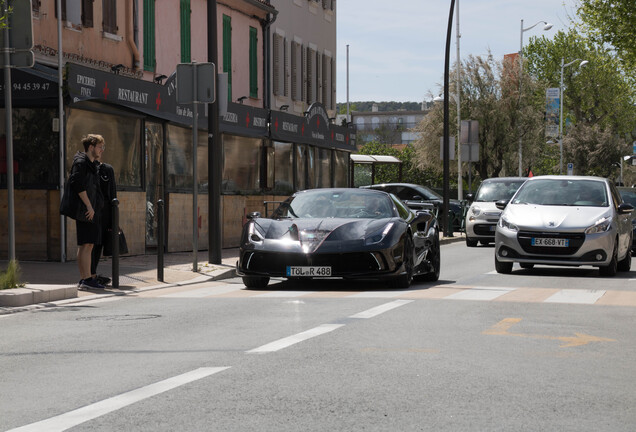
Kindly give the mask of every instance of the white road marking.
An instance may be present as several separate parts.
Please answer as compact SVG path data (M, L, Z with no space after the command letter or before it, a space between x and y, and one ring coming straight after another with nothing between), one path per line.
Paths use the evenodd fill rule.
M398 290L376 291L366 291L355 294L348 296L348 298L391 298L396 297L405 293L413 291L412 289L408 290Z
M350 318L364 319L371 318L393 309L404 305L409 303L414 300L397 300L392 302L384 304L350 316Z
M63 431L88 421L125 407L132 404L189 383L206 377L213 374L229 369L229 367L204 367L134 390L104 400L51 418L14 429L7 432L46 432Z
M315 293L315 291L273 291L271 292L264 293L253 296L254 297L261 298L265 297L266 298L275 298L294 297L298 297L306 295Z
M163 298L201 298L214 295L219 295L228 293L233 292L238 290L236 286L229 285L220 285L210 286L203 288L188 291L169 294L163 295L159 297Z
M277 351L306 340L333 331L345 325L343 324L324 324L309 330L269 343L248 351L246 353L268 353Z
M561 290L545 300L546 303L565 303L588 304L593 304L605 294L607 290L592 290L570 289L565 290Z
M495 299L500 296L515 290L515 288L503 288L499 287L495 288L485 287L473 287L473 288L459 292L458 292L443 298L446 299L471 300L480 300L487 301Z

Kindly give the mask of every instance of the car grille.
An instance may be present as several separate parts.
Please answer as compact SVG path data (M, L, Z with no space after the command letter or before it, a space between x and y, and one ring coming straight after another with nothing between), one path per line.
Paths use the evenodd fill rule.
M274 275L286 275L286 266L331 266L332 270L332 276L343 276L363 273L376 272L382 269L386 269L386 264L380 254L375 254L362 252L358 253L334 254L316 254L312 255L283 253L255 252L250 255L249 253L244 257L243 264L249 272L268 273Z
M493 224L475 224L473 228L473 230L476 235L489 236L494 237L495 233L494 229L493 228L497 225Z
M533 254L552 255L570 255L576 253L585 241L585 234L581 233L569 233L547 232L540 232L520 231L517 235L519 243L525 252ZM559 247L531 246L531 238L550 238L569 239L569 247Z

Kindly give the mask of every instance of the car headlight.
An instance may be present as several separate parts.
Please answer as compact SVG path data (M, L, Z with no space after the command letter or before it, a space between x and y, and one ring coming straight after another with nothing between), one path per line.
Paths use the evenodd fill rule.
M474 216L479 216L481 212L481 211L480 207L476 206L472 207L471 208L471 212L472 212Z
M593 234L605 232L609 231L611 227L612 217L606 217L599 220L593 225L589 227L585 230L585 234Z
M379 230L365 239L365 245L367 245L379 243L384 240L384 239L389 233L394 224L393 222L389 222L382 230Z
M251 222L248 228L248 239L251 243L255 243L259 244L263 242L264 238L264 237L259 231L256 226L255 222Z
M499 227L504 228L505 228L514 232L518 232L519 228L514 224L510 222L505 218L501 216L498 223Z

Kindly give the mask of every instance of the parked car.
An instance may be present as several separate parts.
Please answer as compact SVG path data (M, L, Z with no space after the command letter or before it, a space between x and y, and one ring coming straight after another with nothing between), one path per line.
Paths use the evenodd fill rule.
M614 276L617 271L629 271L631 266L631 249L633 232L631 218L634 206L622 202L618 189L607 179L596 177L570 176L537 176L529 179L522 185L509 202L499 201L496 206L503 211L497 226L495 236L495 268L498 273L511 273L514 261L524 268L531 268L536 264L567 266L598 266L601 276Z
M386 280L392 287L403 288L409 287L414 277L428 282L439 279L440 262L439 226L432 211L414 211L405 206L397 197L381 191L354 189L314 189L295 193L280 205L273 213L271 218L263 218L256 212L249 215L242 233L237 271L247 288L264 288L272 276L295 279L332 278L371 280Z
M618 187L618 190L624 202L629 204L636 208L636 188ZM632 242L632 256L636 256L636 210L632 214L633 239Z
M401 183L386 183L364 186L360 188L367 188L379 190L393 194L405 203L410 208L415 210L431 208L431 204L435 208L439 218L441 218L440 213L443 203L443 197L431 189L425 186L415 184ZM463 214L461 203L457 200L449 199L449 209L453 216L453 231L460 231Z
M509 200L518 189L528 178L518 177L503 177L501 178L490 178L483 181L475 194L467 194L466 198L471 203L468 211L466 215L465 223L466 245L469 247L475 247L478 243L487 244L495 240L495 231L497 223L501 214L501 210L496 207L495 202L502 200Z

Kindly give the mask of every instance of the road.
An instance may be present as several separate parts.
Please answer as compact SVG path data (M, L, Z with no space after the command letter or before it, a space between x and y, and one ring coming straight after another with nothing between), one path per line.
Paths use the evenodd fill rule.
M147 431L473 431L477 430L580 431L629 431L636 427L636 271L602 279L594 269L540 267L530 271L517 268L508 276L494 273L493 247L467 248L462 242L442 246L443 269L439 283L415 284L410 290L390 291L382 286L325 281L297 284L276 281L263 291L245 290L239 279L145 292L135 296L117 297L0 316L0 430Z

